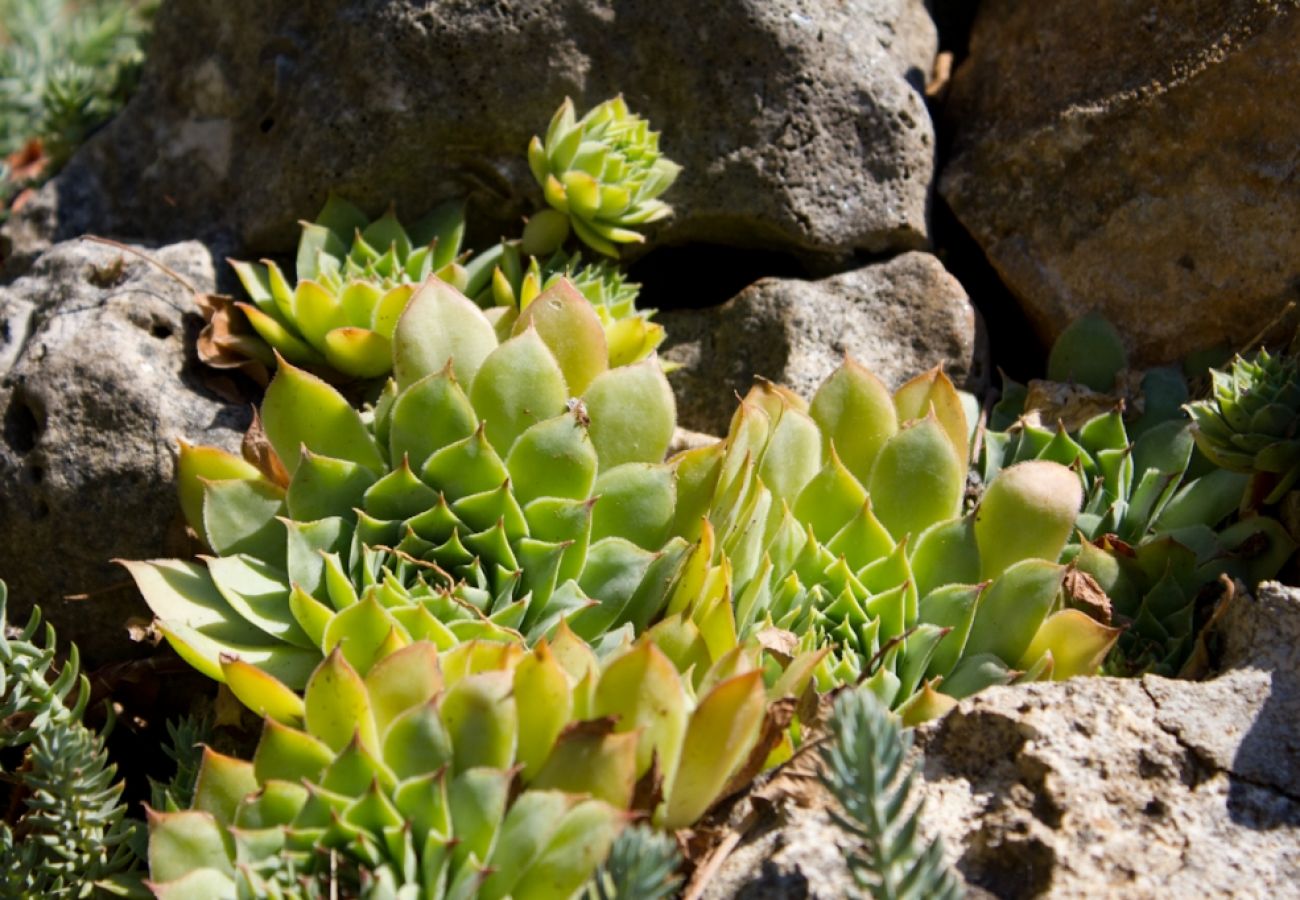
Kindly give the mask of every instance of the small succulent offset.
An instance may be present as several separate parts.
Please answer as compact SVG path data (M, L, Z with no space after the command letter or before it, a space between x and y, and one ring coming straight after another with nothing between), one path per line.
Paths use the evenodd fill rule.
M572 101L567 98L550 123L545 139L534 136L528 148L529 165L551 209L538 213L528 223L523 240L526 251L535 255L545 255L562 245L570 227L580 240L598 253L616 258L619 244L642 242L645 236L634 228L664 219L672 209L659 198L677 178L681 168L659 152L659 133L650 130L648 121L630 112L622 96L601 103L578 120Z
M864 895L883 900L955 900L963 895L956 879L943 863L942 845L937 839L922 847L917 825L922 805L909 806L917 770L906 762L912 739L870 691L846 689L837 696L829 723L829 739L819 748L822 764L820 778L842 808L833 815L839 825L861 841L861 847L848 856L849 866Z
M1057 564L1082 501L1078 478L1059 463L1035 462L1009 468L990 486L976 511L962 517L968 429L961 398L938 369L916 377L892 395L873 374L849 359L821 385L809 406L785 389L762 383L743 400L724 443L685 452L674 460L678 477L677 531L713 553L698 604L707 607L711 595L734 597L734 628L742 640L772 626L799 635L803 651L830 650L816 672L821 689L864 679L885 703L903 708L908 721L920 721L946 710L955 700L986 686L1020 678L1063 677L1096 669L1118 633L1064 603L1065 567Z
M1194 435L1198 447L1211 461L1225 469L1252 476L1259 485L1252 493L1262 498L1264 503L1276 503L1300 481L1300 356L1284 353L1273 355L1262 349L1251 358L1237 357L1228 371L1211 370L1212 398L1189 404L1187 409L1195 423Z
M644 358L654 351L665 338L663 326L650 321L656 310L639 310L635 305L641 286L627 281L615 263L608 260L583 264L580 252L570 255L559 249L542 262L536 256L524 258L518 241L504 241L466 263L467 283L464 291L484 308L502 307L510 311L506 315L521 314L536 296L565 278L591 303L605 328L610 366L624 365Z
M115 779L116 767L108 763L103 737L80 722L90 695L90 684L80 673L75 645L55 678L55 633L48 624L44 630L44 647L36 642L42 630L39 610L34 608L26 626L14 636L9 632L5 610L8 591L0 581L0 749L23 748L22 765L4 774L15 801L5 821L0 823L0 893L8 897L86 897L100 885L121 878L136 862L129 845L132 831L121 796L125 785Z
M599 252L616 256L613 241L644 240L624 226L658 220L672 211L658 196L670 186L679 168L657 152L658 136L643 119L630 115L620 97L597 107L578 124L568 100L551 123L557 145L544 150L536 137L528 153L534 173L547 166L540 178L549 203L562 205L564 211L542 210L530 220L522 239L508 240L473 256L461 252L465 229L464 202L445 203L413 226L403 228L392 209L374 222L349 202L332 194L314 222L303 222L296 260L296 282L291 283L275 262L231 262L252 302L237 304L269 349L244 342L232 348L240 358L253 353L264 366L274 362L272 349L289 362L335 376L372 379L388 373L392 357L391 338L397 320L416 287L432 275L442 279L484 306L503 330L540 294L564 277L593 304L605 328L609 363L617 366L647 357L664 338L663 328L648 321L653 312L635 309L637 289L610 265L582 265L579 255L561 251L572 219L577 235ZM593 189L597 206L587 204Z
M428 638L444 649L465 638L537 639L567 619L574 630L593 641L625 624L641 630L664 605L670 576L686 551L685 541L668 539L675 498L672 470L661 462L675 426L674 398L656 359L608 369L603 327L590 304L563 281L534 300L502 339L490 318L454 288L433 277L415 294L393 330L393 378L374 409L362 416L334 389L301 369L283 363L267 391L260 418L272 463L264 469L215 448L182 447L179 469L182 508L195 532L216 553L201 564L172 560L126 563L177 652L210 677L223 679L222 657L234 654L298 690L321 658L340 644L358 669L400 645Z

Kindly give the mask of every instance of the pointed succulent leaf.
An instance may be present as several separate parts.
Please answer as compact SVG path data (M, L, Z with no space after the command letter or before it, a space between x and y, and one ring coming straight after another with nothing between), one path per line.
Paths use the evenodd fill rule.
M306 727L311 734L337 752L351 742L354 736L359 736L363 743L372 753L378 750L375 724L365 683L340 652L334 649L313 674L306 687L304 695Z
M460 679L449 688L441 704L441 715L451 737L455 753L454 766L456 772L465 772L478 765L500 769L510 766L516 752L517 720L512 692L512 678L509 672L495 671L475 673Z
M755 671L723 681L701 699L689 721L674 779L667 787L667 800L657 819L665 829L675 829L692 823L711 806L733 771L744 759L758 737L766 705L761 672Z
M541 790L558 790L573 794L587 794L620 809L631 805L636 782L638 736L633 733L619 733L612 731L608 722L598 720L574 724L560 734L550 754L531 783L534 788Z
M497 347L483 361L470 389L469 396L477 414L484 424L488 440L503 454L507 453L519 435L535 423L564 413L569 394L559 365L535 329L528 329Z
M301 723L305 710L302 700L294 691L260 669L234 656L221 659L222 674L225 682L237 699L257 715L274 719L286 725L295 725Z
M1046 653L1050 653L1054 662L1052 680L1062 680L1078 675L1095 674L1121 633L1121 629L1108 627L1078 609L1064 609L1046 618L1018 663L1019 668L1026 669Z
M149 867L152 880L159 883L171 882L195 870L210 869L226 875L233 875L234 871L230 858L232 849L228 843L228 837L211 813L199 811L184 811L172 813L150 812Z
M873 466L866 487L872 499L875 514L897 540L907 534L917 536L932 524L952 517L957 513L965 486L963 462L949 436L933 415L902 429L882 445Z
M1060 335L1055 342L1048 358L1048 378L1054 382L1082 384L1096 391L1109 392L1114 388L1116 376L1128 363L1122 339L1113 326L1100 313L1091 313L1074 321Z
M656 359L647 359L633 365L612 369L596 377L582 397L591 422L590 433L602 470L627 462L659 462L663 460L675 427L676 409L672 391Z
M607 369L609 356L604 329L590 302L566 279L562 278L530 302L513 326L514 335L520 335L531 326L550 350L559 365L571 396L581 396L594 379Z
M262 408L262 417L267 437L291 475L297 468L302 447L320 455L354 462L373 471L382 471L384 464L374 440L357 413L338 392L315 376L282 362L266 393Z
M849 357L818 389L812 401L809 412L814 421L819 425L828 444L833 445L844 465L860 483L866 484L876 457L884 443L898 430L898 419L894 404L887 388L876 376Z
M394 358L394 375L400 388L404 389L425 376L442 371L447 364L451 364L457 381L464 385L471 385L482 361L499 345L495 331L476 305L453 287L436 278L430 278L412 296L398 321L393 334Z
M990 653L1009 663L1020 660L1047 615L1056 607L1066 568L1046 560L1029 558L1016 562L995 579L979 601L964 656Z
M995 577L1020 560L1034 558L1054 562L1058 559L1072 530L1082 499L1082 488L1076 475L1060 464L1032 459L1004 469L987 488L976 512L973 527L980 554L982 578Z

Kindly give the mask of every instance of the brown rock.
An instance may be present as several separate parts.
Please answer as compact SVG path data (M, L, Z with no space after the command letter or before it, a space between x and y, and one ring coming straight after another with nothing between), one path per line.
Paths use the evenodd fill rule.
M1095 308L1105 314L1129 340L1138 364L1165 362L1221 343L1242 344L1278 314L1300 285L1300 143L1300 109L1292 94L1300 75L1300 5L1294 0L1223 0L1211 3L1176 0L1103 0L1099 2L991 0L982 4L970 39L970 56L957 71L945 115L955 126L953 157L941 176L940 190L1023 305L1046 342L1076 317Z
M944 839L949 857L968 881L1002 897L1243 897L1287 896L1300 881L1300 661L1300 591L1266 583L1257 599L1244 600L1225 626L1229 672L1199 684L1150 676L1137 680L1093 678L992 689L964 702L945 719L918 729L918 745L925 754L926 824Z

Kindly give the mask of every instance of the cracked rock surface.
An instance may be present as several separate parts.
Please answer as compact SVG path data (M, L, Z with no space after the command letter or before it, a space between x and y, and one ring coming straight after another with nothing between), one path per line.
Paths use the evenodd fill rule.
M54 247L22 278L0 289L0 576L9 584L9 621L22 622L32 604L39 605L62 639L76 642L87 667L131 654L125 626L129 617L149 615L129 579L110 559L189 555L177 507L174 477L176 439L237 449L248 418L246 408L217 399L194 375L193 343L200 323L190 291L143 260L102 245L74 240ZM212 291L215 267L207 247L191 242L145 251L202 291Z
M1220 676L1202 683L1148 676L1138 680L1092 678L989 690L963 703L949 717L918 730L918 746L925 752L926 824L944 839L948 855L968 881L1001 897L1209 897L1293 896L1300 879L1300 590L1268 583L1231 614Z
M1270 583L1237 604L1224 623L1218 676L1208 681L1094 678L993 688L964 701L945 718L916 729L916 752L922 761L923 831L943 838L947 859L967 882L968 896L1089 898L1294 897L1300 881L1300 589ZM803 778L803 788L783 803L753 802L754 822L704 895L709 898L839 898L853 893L843 858L853 843L826 815L827 796L811 779Z

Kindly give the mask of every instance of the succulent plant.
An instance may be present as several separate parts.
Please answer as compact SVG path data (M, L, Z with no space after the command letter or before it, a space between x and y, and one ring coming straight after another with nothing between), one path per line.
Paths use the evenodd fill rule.
M890 392L868 371L849 359L821 385L809 406L784 389L763 382L743 400L724 443L685 452L673 460L678 476L677 532L698 542L696 552L712 551L696 604L708 604L715 595L734 599L736 634L743 640L772 626L800 636L802 650L831 649L816 672L821 689L863 678L886 704L903 705L910 722L939 713L956 697L1018 677L1063 677L1097 668L1116 632L1063 605L1064 567L1056 563L1072 528L1081 497L1077 476L1056 463L1034 462L1010 468L991 486L976 511L962 517L968 431L962 402L948 379L935 369Z
M45 174L52 175L92 131L120 109L134 89L144 57L143 49L148 37L153 4L105 0L88 3L71 3L66 0L1 0L0 21L5 24L0 36L0 158L11 154L33 139L39 139L50 161Z
M610 366L625 365L646 357L656 349L666 336L663 327L650 321L655 310L638 310L635 302L641 286L627 281L616 265L607 260L584 264L580 253L568 254L558 250L542 263L535 257L528 257L525 264L519 241L506 241L472 259L466 264L467 280L466 293L484 307L500 306L521 312L542 292L552 287L561 279L567 279L592 305L605 327Z
M330 385L287 363L281 365L261 407L261 424L272 462L263 469L216 448L182 446L178 469L182 507L190 524L215 555L196 563L174 560L126 563L170 642L188 661L213 678L222 679L221 656L233 653L298 689L321 658L341 642L352 665L364 671L373 659L402 644L428 638L444 648L467 638L537 639L566 618L577 633L594 640L626 624L642 630L665 604L667 587L688 546L669 534L675 501L673 471L661 462L674 428L674 399L656 359L608 369L603 328L589 303L563 281L536 298L501 340L490 318L452 287L433 277L414 295L393 331L393 378L374 409L362 417Z
M291 285L276 263L266 259L260 264L230 261L253 303L238 304L255 330L283 358L298 365L331 368L348 377L367 378L387 374L392 364L391 340L396 323L416 287L431 275L464 287L465 273L458 262L464 230L463 203L444 204L410 229L402 228L392 209L373 222L349 202L332 194L313 223L303 223L296 261L296 284Z
M0 749L21 749L21 765L2 773L11 790L11 805L0 825L0 894L11 897L88 897L99 885L122 877L135 863L129 844L132 831L122 799L123 783L115 780L116 767L108 763L103 737L80 721L90 696L90 684L79 672L78 655L74 644L60 670L55 663L56 636L51 626L44 628L44 647L35 642L42 631L39 609L34 608L24 629L11 633L6 616L7 590L0 581Z
M193 807L187 811L150 814L149 864L153 888L158 897L266 896L276 886L327 881L343 855L359 874L359 896L496 897L570 897L588 880L629 816L601 798L540 786L512 796L513 764L521 749L536 747L540 734L521 729L520 715L546 715L552 709L525 707L522 700L548 702L546 676L566 678L554 657L546 656L553 671L531 667L521 677L493 662L524 652L518 646L464 644L442 657L428 642L416 642L378 662L364 678L336 650L318 666L291 710L271 701L262 736L251 762L205 751ZM573 761L564 767L571 780L599 786L601 772Z
M819 747L822 766L819 778L838 802L841 810L833 813L835 820L862 843L846 860L863 894L884 900L955 900L962 895L957 880L943 863L942 844L936 839L923 846L918 823L923 803L910 804L917 769L907 761L911 737L870 691L846 689L837 696L829 723L829 739Z
M645 240L635 227L663 219L671 213L671 207L657 198L671 186L681 168L659 152L659 133L650 130L648 121L630 112L622 96L601 103L578 120L572 101L567 97L551 121L545 140L535 136L527 149L531 170L551 208L537 214L529 222L523 237L525 251L541 257L560 247L570 227L580 240L597 252L612 257L618 256L618 245Z
M1251 475L1261 484L1256 493L1267 503L1277 503L1300 480L1300 357L1289 354L1272 355L1262 349L1250 359L1237 356L1228 371L1211 370L1212 398L1189 404L1187 408L1195 423L1194 435L1197 445L1210 460L1227 470Z
M674 838L643 825L637 825L624 829L615 841L608 857L589 883L584 896L588 900L666 900L676 895L681 879L675 873L682 861Z
M313 671L302 697L243 661L227 659L228 681L237 693L251 692L268 718L251 764L207 751L191 811L151 814L150 869L158 896L226 895L239 888L258 896L288 866L294 878L320 876L332 863L323 850L346 855L361 871L361 896L414 888L422 896L567 898L588 881L635 807L667 829L688 825L708 808L758 744L768 700L761 673L740 650L709 668L696 688L648 637L614 655L602 666L586 643L561 626L554 643L542 638L531 651L519 644L469 641L441 653L429 641L414 642L380 659L362 675L337 648Z
M1280 523L1263 515L1233 520L1251 484L1248 474L1208 466L1195 455L1195 446L1206 442L1181 409L1189 391L1178 371L1159 367L1143 374L1135 415L1126 422L1123 400L1110 394L1072 393L1055 383L1007 384L990 420L1006 430L983 433L982 476L987 482L1005 466L1027 460L1050 460L1072 467L1083 486L1084 502L1066 558L1094 579L1108 595L1116 620L1127 626L1106 666L1115 673L1132 674L1147 671L1176 676L1192 649L1199 626L1207 620L1206 597L1223 574L1253 584L1276 575L1296 546ZM1093 382L1114 386L1122 358L1096 348L1098 341L1105 342L1108 326L1094 322L1063 335L1061 341L1081 342L1080 333L1090 336L1088 347L1053 354L1091 359ZM1210 415L1209 401L1189 407ZM1043 427L1055 417L1054 428Z

